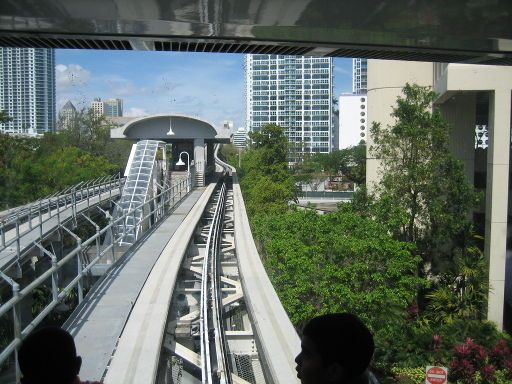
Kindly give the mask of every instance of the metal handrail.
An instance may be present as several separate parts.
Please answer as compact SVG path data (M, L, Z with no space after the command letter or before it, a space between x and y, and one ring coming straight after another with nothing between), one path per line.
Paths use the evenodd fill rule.
M13 340L0 352L0 365L18 348L22 340L62 301L76 285L80 291L82 280L97 262L111 250L115 262L111 265L116 264L114 249L116 242L121 241L126 234L122 234L120 238L115 238L114 227L128 216L133 215L135 210L148 205L148 214L141 217L139 223L154 217L153 226L169 213L189 192L187 187L189 180L182 180L158 194L146 202L134 208L115 220L111 219L110 223L86 240L78 242L77 246L60 260L53 263L51 267L22 289L9 277L0 272L0 278L8 282L12 287L13 297L0 306L0 317L5 315L12 310L14 335ZM75 260L79 265L77 274L67 286L62 289L28 325L22 329L19 314L19 307L21 300L32 294L33 290L45 282L71 260ZM93 245L107 232L112 235L110 244L102 249L97 246L97 256L84 266L79 256L84 250ZM153 202L155 209L150 209ZM83 294L79 292L79 298Z
M29 219L38 214L39 210L47 212L49 208L56 207L63 201L66 206L69 200L71 203L73 195L80 196L80 200L84 199L85 192L90 193L88 192L92 187L93 191L98 187L109 185L110 186L112 182L122 183L125 178L121 178L119 173L115 175L103 177L88 181L83 181L75 185L69 187L61 191L56 192L41 199L18 208L16 208L9 213L0 220L0 230L26 217ZM78 189L82 184L86 184L86 188ZM52 198L57 198L57 201L52 201ZM35 210L32 209L36 204L37 206ZM95 184L90 185L88 184L95 182Z
M1 239L0 246L0 252L12 245L16 244L17 252L17 256L20 257L20 250L19 242L20 238L33 230L35 226L40 228L40 236L42 236L42 225L56 215L60 225L60 214L65 210L71 207L74 218L76 215L76 205L81 202L86 201L89 207L90 198L109 192L111 197L112 190L119 188L121 190L124 179L118 174L107 180L102 180L105 178L99 178L86 183L86 187L77 191L76 187L82 185L84 181L59 193L65 193L54 196L55 194L48 196L44 202L40 200L30 205L28 209L24 207L10 216L0 224L0 235ZM25 230L20 233L20 225L24 223L19 220L25 216L30 226ZM5 235L8 231L16 229L16 236L6 242ZM39 202L37 209L33 211L32 207ZM37 217L37 223L32 223L33 217ZM12 225L16 226L9 230L5 230ZM72 192L66 193L69 189ZM56 200L51 201L55 196Z

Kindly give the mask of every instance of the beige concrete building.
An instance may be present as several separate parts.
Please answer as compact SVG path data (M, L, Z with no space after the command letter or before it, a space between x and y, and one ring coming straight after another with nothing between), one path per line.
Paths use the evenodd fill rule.
M368 122L378 121L384 126L394 124L394 120L390 115L392 107L406 82L432 87L439 96L436 102L445 117L451 125L451 149L455 156L464 162L468 179L473 183L475 171L475 134L477 94L486 93L489 101L488 124L488 143L486 165L485 238L485 255L490 261L489 281L491 288L489 294L488 319L496 323L499 328L503 328L505 293L505 281L507 238L507 223L508 209L511 107L512 71L511 67L461 64L449 64L372 60L368 60ZM379 177L379 159L374 159L368 156L367 167L367 181L370 190ZM372 137L368 134L368 145L372 145Z

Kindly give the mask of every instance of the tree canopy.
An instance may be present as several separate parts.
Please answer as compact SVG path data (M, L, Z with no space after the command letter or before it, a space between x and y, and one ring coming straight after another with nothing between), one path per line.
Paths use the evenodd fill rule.
M395 125L384 127L379 123L372 123L371 132L374 142L370 149L372 156L381 159L382 165L379 184L376 189L378 200L376 213L383 221L392 222L395 236L404 241L416 243L420 252L426 261L437 261L449 255L455 246L464 245L470 233L471 224L469 213L477 203L478 195L471 184L467 180L462 162L454 158L448 149L449 135L449 126L438 111L432 107L436 94L427 88L408 84L403 88L403 96L398 97L397 104L393 109L392 115L395 119Z
M282 127L274 124L267 124L258 132L252 132L248 135L252 141L250 150L245 153L242 159L241 175L242 175L241 185L247 201L247 209L252 214L257 214L275 211L283 212L287 210L289 201L293 200L295 196L295 188L294 181L288 169L287 158L287 140Z
M91 110L84 109L77 114L64 129L56 133L47 133L42 137L35 138L4 134L0 134L0 177L3 182L0 186L0 206L5 207L11 207L37 199L82 181L116 173L125 166L131 146L131 142L124 140L114 140L110 139L111 124L103 117L95 117ZM61 119L59 126L64 127Z

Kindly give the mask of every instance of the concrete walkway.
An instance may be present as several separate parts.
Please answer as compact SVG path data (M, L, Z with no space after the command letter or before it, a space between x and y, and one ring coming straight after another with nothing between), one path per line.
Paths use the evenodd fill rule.
M116 347L127 320L138 297L154 265L169 241L204 192L205 188L197 188L181 202L171 215L132 251L97 284L82 303L63 326L74 336L77 347L77 353L82 356L83 361L80 376L84 379L94 381L102 378Z

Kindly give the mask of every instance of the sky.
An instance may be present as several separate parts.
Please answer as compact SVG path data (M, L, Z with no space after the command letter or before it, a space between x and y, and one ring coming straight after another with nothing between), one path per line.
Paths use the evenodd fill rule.
M140 116L161 113L180 113L200 117L218 126L225 120L233 120L235 128L245 126L245 95L244 56L240 54L171 52L139 51L56 50L57 111L70 99L77 109L88 107L95 96L103 99L116 98L123 99L123 115L128 116ZM352 92L352 59L334 58L334 94L337 98L341 92Z

